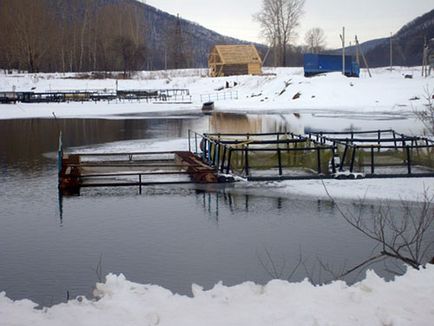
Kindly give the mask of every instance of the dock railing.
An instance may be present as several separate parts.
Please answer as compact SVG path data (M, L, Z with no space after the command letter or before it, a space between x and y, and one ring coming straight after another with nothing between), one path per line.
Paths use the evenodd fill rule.
M318 143L302 136L291 133L274 133L228 134L199 134L195 132L189 131L189 149L222 173L238 175L253 180L265 179L270 180L274 178L280 179L285 178L296 179L317 176L326 176L336 172L335 151L335 146ZM271 170L273 175L261 176L253 172ZM290 169L296 169L308 172L295 175L290 175Z
M238 100L238 91L220 91L222 92L218 92L206 94L201 94L200 97L200 102L209 102L214 101L233 100Z
M358 172L362 173L367 177L373 177L434 176L434 141L427 137L409 136L390 129L384 130L359 131L339 132L313 132L308 134L308 137L324 144L331 144L336 146L341 155L339 169L340 173L345 170L351 173Z
M325 177L348 178L365 177L369 178L398 177L434 177L434 143L432 139L425 137L408 136L388 129L388 130L337 132L327 132L310 133L304 136L287 133L236 134L212 133L200 134L189 130L189 149L221 173L238 175L253 180L293 179Z

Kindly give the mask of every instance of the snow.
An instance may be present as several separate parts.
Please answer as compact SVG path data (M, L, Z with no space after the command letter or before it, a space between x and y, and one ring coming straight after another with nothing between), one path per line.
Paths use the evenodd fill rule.
M30 325L34 326L67 325L81 326L88 325L210 325L235 325L240 326L273 325L427 325L434 319L434 309L432 303L434 292L434 265L428 265L419 271L410 269L403 275L390 282L384 281L372 271L368 271L364 280L351 286L341 281L336 281L326 285L314 286L307 280L297 283L291 283L280 280L274 280L263 286L248 282L231 287L227 287L220 283L206 291L198 285L192 285L192 297L175 294L157 285L144 285L128 281L123 275L108 274L105 283L98 283L94 292L96 299L92 300L80 297L58 305L40 310L35 309L36 304L28 300L13 301L7 298L4 292L0 293L0 319L2 325Z
M422 202L429 198L434 198L434 177L432 178L401 178L379 179L336 180L335 179L315 180L292 180L276 182L267 182L249 183L245 185L244 191L252 192L258 195L270 196L293 197L312 197L320 199L348 200L365 201L401 201Z
M146 72L138 73L134 79L119 80L119 89L157 89L188 88L192 96L192 104L160 104L132 101L128 102L95 103L91 102L77 103L22 104L0 105L0 119L50 117L54 114L60 118L73 118L114 117L121 114L186 114L199 113L206 94L222 94L227 91L237 92L239 99L216 100L216 111L249 113L272 112L280 113L341 114L356 113L368 115L395 114L411 114L414 110L423 108L425 103L426 89L432 90L434 77L421 77L419 68L396 67L393 71L382 68L372 69L373 77L369 78L366 71L362 71L361 78L347 78L338 73L331 73L310 78L303 77L303 68L267 68L263 70L268 74L261 76L238 76L215 78L205 77L205 70L189 70ZM75 78L75 74L20 74L4 75L0 76L0 91L11 91L14 87L17 91L81 90L116 89L116 80L112 79L93 80ZM232 88L219 90L226 85L227 81ZM405 79L404 75L413 75L413 79ZM292 99L297 92L301 94L298 99Z

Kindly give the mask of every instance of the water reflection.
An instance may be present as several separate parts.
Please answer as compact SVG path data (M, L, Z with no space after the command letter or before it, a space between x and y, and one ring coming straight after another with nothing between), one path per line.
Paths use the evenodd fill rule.
M295 114L263 114L259 115L249 114L221 113L215 111L210 117L210 131L216 133L254 133L291 132L301 134L303 133L304 129L299 115Z
M203 210L210 218L218 222L219 215L219 211L222 207L234 214L241 212L246 213L256 210L259 200L263 206L265 202L268 209L281 213L285 213L287 209L300 209L304 204L295 204L296 202L287 200L289 198L279 197L268 197L264 198L248 193L243 193L224 188L217 191L209 189L208 190L196 189L195 194L202 206ZM339 211L336 202L329 200L323 200L319 199L312 201L312 206L318 214L329 217L339 215ZM373 217L379 207L372 204L356 203L352 203L352 211L358 211L366 215L367 208Z
M43 153L55 151L58 145L59 130L62 130L64 146L69 147L103 143L125 140L169 138L186 138L189 129L201 132L242 132L251 133L285 131L290 132L300 131L298 120L295 115L245 115L226 113L214 113L210 116L174 118L140 119L115 120L95 119L28 119L6 120L0 121L0 163L2 173L7 173L8 166L13 166L18 162L31 162L30 170L34 166L33 162L40 160ZM23 164L22 168L26 168Z

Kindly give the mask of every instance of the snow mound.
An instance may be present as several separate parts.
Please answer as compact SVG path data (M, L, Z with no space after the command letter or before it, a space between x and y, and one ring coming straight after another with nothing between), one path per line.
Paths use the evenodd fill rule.
M297 283L290 283L286 281L274 280L263 286L248 282L231 287L218 283L213 289L206 291L196 284L192 286L193 297L178 295L156 285L144 285L128 281L123 275L108 274L106 282L97 284L93 295L99 300L91 300L81 297L62 304L40 310L34 309L37 305L29 300L13 301L7 298L4 292L0 293L0 325L24 325L75 325L208 325L235 325L239 326L272 325L429 325L434 318L434 307L431 302L434 295L434 265L429 265L420 271L412 270L390 282L386 282L372 271L368 271L365 280L350 286L341 281L321 286L314 286L307 280Z

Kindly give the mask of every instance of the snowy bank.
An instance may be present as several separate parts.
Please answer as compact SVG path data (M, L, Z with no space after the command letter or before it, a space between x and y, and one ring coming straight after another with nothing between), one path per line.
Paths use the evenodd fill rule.
M84 102L86 103L22 104L0 105L0 119L51 117L53 112L60 118L84 117L108 117L122 114L199 113L203 102L210 99L215 101L217 111L251 113L258 112L336 114L349 113L357 113L369 115L388 114L412 114L414 110L424 108L427 88L432 91L434 77L421 78L419 68L409 68L397 67L392 71L382 68L373 69L371 79L364 70L360 78L347 78L338 73L332 73L309 78L303 77L303 68L264 68L265 76L237 76L214 78L205 77L203 70L185 70L162 72L141 72L134 79L118 81L119 89L153 89L186 88L190 90L192 103L183 105L175 104L158 104L142 102L100 103ZM112 79L89 80L75 78L75 74L16 74L14 75L0 75L0 91L31 91L41 92L53 90L99 90L116 88L116 80ZM226 92L237 94L236 99ZM412 79L404 78L405 75L412 75Z
M277 182L246 183L243 187L246 191L251 191L258 195L271 196L293 197L297 196L306 197L314 197L320 199L330 199L330 195L335 200L348 200L385 201L401 201L422 202L429 198L434 198L434 178L425 177L427 178L401 178L379 179L336 180L335 179L317 180L292 180Z
M0 316L1 324L18 326L23 325L41 326L58 325L184 325L188 326L203 325L235 325L239 326L272 325L429 325L434 318L432 299L434 295L434 265L428 265L426 269L417 270L408 270L406 274L390 282L385 281L369 270L364 280L349 287L344 282L338 281L322 286L315 286L306 280L299 283L290 283L286 281L274 280L263 286L248 282L231 287L218 284L212 289L207 291L196 285L192 287L193 297L178 295L156 285L144 285L127 281L124 276L108 275L104 284L97 284L94 293L100 300L88 300L82 297L41 310L35 310L36 304L28 300L14 301L7 298L4 292L0 294Z

